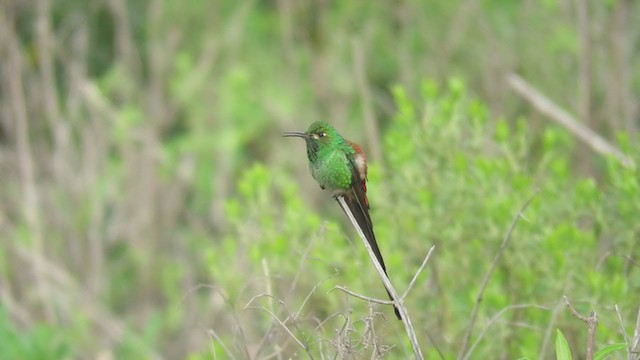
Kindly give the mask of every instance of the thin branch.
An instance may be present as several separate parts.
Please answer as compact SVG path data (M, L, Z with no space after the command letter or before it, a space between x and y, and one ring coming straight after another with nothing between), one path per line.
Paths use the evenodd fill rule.
M637 317L636 327L634 331L633 343L632 344L629 353L629 360L636 360L640 359L640 308L639 306Z
M291 330L287 326L284 322L277 317L277 315L265 307L263 306L249 306L250 303L255 299L259 297L266 296L270 296L265 294L261 294L253 297L244 308L245 310L250 309L255 309L262 310L268 313L278 323L301 348L305 350L311 359L314 359L307 344L305 344L295 336Z
M415 332L408 314L402 300L386 275L384 270L381 265L377 260L375 255L370 245L346 203L343 196L336 196L336 200L349 219L356 230L364 245L380 277L389 293L394 300L394 304L397 308L401 316L402 321L408 336L416 359L424 359L416 337Z
M319 236L323 236L326 231L326 222L323 222L320 227L320 228L314 235L309 242L301 258L300 264L297 272L292 282L287 294L286 298L292 295L296 287L305 264L310 252ZM317 286L327 280L327 278L314 287L309 295L317 288Z
M622 165L628 168L635 169L635 164L632 158L631 158L598 134L586 126L582 124L571 115L553 102L518 75L512 73L507 76L507 83L520 95L530 102L537 110L562 126L590 147L596 152L603 155L611 155L620 161Z
M350 358L346 355L350 355L346 352L351 349L349 336L347 336L352 330L350 313L347 313L347 315L344 315L345 319L345 322L342 326L337 332L335 339L329 341L333 346L336 350L336 354L334 355L334 359L341 359Z
M265 292L271 296L273 296L273 290L272 283L270 275L270 270L268 264L267 259L263 257L262 260L262 264L263 272L265 277L266 287ZM274 306L273 301L273 297L269 297L269 307L273 312Z
M545 310L551 310L550 308L543 306L531 304L522 304L520 305L510 305L502 309L497 313L490 319L485 327L480 333L474 342L469 349L464 358L465 360L469 358L471 354L480 342L490 327L506 312L510 310L520 309L525 308L533 308Z
M317 238L326 231L326 223L323 223L318 231L309 242L301 259L299 267L295 277L285 297L285 299L289 298L292 294L297 285L299 279L309 254ZM272 331L273 331L277 323L272 322L268 330L265 332L263 337L257 347L255 352L254 357L258 357L263 350L267 342ZM313 287L311 291L309 292L296 313L291 314L292 320L295 320L302 310L311 296L321 284L334 276L328 278L321 281ZM285 321L289 319L288 317Z
M316 284L307 295L300 306L297 312L291 313L287 310L286 306L283 306L285 309L288 315L283 322L291 321L295 326L297 331L300 332L297 326L296 320L309 300L312 294L325 282L334 277L338 275L335 274L325 279ZM263 337L257 348L256 352L254 356L257 358L260 353L263 349L269 338L269 336L274 327L275 322L273 322ZM283 346L283 348L287 346L290 340L288 337ZM276 354L271 354L262 360L266 360Z
M15 147L19 168L19 172L22 188L22 215L30 233L32 242L31 254L35 287L40 301L43 307L46 319L51 323L56 323L51 301L46 300L51 298L51 291L45 281L44 266L40 260L45 256L45 245L42 222L42 211L39 190L36 183L37 173L34 155L30 138L30 129L29 114L27 106L28 89L25 89L23 67L25 63L22 52L23 52L14 28L16 21L13 17L0 22L2 32L6 34L6 44L0 44L8 50L8 55L3 63L6 67L7 97L9 106L13 111L13 115L15 127Z
M368 307L369 311L369 316L365 320L365 325L366 327L364 332L363 341L368 341L364 345L366 350L370 342L372 349L370 360L375 360L378 351L378 347L375 330L374 319L375 315L373 311L373 307L370 303Z
M637 261L630 257L631 256L626 255L622 255L622 257L623 257L627 260L630 265L640 268L640 262Z
M312 330L315 331L320 330L323 332L325 332L325 327L324 329L323 325L328 322L334 318L341 316L343 316L345 315L339 312L337 312L332 314L331 314L321 321L319 319L315 319L318 323L314 329Z
M370 297L356 293L341 286L335 286L328 292L331 292L335 290L339 290L344 292L352 296L368 302L386 305L392 305L396 302L389 300L383 300L375 298Z
M276 301L281 305L284 311L287 316L284 320L280 320L272 311L269 311L277 322L284 326L288 321L298 333L303 333L300 329L296 320L298 313L302 311L303 304L297 314L291 313L287 307L287 304L283 301L274 296L267 294L260 294L251 298L247 304L243 309L258 309L261 307L250 307L249 305L256 299L262 297L266 297ZM309 345L305 338L305 342L303 347L308 354L310 358L313 358ZM322 284L326 279L314 286L312 292ZM287 327L287 332L292 333L288 328ZM285 347L288 343L288 340L284 345ZM266 308L262 307L262 309L267 310ZM297 340L297 337L292 339ZM306 301L307 300L310 295L308 295Z
M555 305L548 323L543 342L541 349L539 353L539 359L542 360L546 358L547 351L553 331L554 330L558 315L563 306L561 298ZM565 293L569 283L569 279L571 279L573 275L571 271L566 274L565 283L563 287L563 293Z
M307 295L300 306L297 312L295 313L296 315L301 313L303 308L309 300L311 296L324 282L337 276L337 273L325 279L316 284ZM295 316L294 319L296 318Z
M570 310L572 314L580 320L586 323L588 322L588 318L584 316L577 312L577 311L572 305L567 298L565 294L565 296L563 296L563 300L568 309Z
M187 290L180 301L183 302L190 296L201 289L206 289L210 290L214 293L219 295L222 299L224 304L226 304L229 308L228 312L232 317L237 327L239 333L242 338L242 342L245 346L241 349L240 349L243 353L245 359L250 359L249 351L246 345L246 337L242 328L240 324L240 321L236 314L235 309L231 304L228 298L224 294L218 286L207 284L198 284ZM208 331L213 329L207 329Z
M227 355L230 359L236 359L236 358L229 350L225 345L223 341L219 338L215 331L211 329L206 330L208 334L212 339L213 344L214 342L214 347L212 350L213 356L215 359L216 355L215 348L215 344L214 340L218 342L223 350Z
M624 325L624 321L623 320L617 304L615 304L614 307L616 313L618 318L623 336L627 345L627 347L630 347L631 343L631 341L628 336L626 329Z
M324 360L325 360L324 351L322 346L323 342L324 341L320 341L318 345L321 359Z
M595 342L595 333L598 322L597 319L597 314L593 311L591 311L590 316L586 317L577 312L577 311L571 304L566 296L563 296L563 299L567 307L574 316L587 324L588 329L588 333L586 355L585 360L593 360L594 356Z
M426 327L425 329L425 333L432 344L433 345L441 360L445 360L445 357L442 351L438 345L428 329Z
M419 275L422 271L426 265L432 254L432 253L435 249L435 245L433 245L428 252L426 256L418 270L410 282L408 287L402 296L400 300L404 301L407 296L414 285Z
M488 283L512 236L514 230L520 218L522 218L524 212L539 193L537 190L525 203L514 217L508 230L502 242L500 247L496 253L490 268L485 276L478 292L474 306L471 315L471 319L464 337L463 342L457 357L458 359L467 358L468 354L467 349L478 314L479 306L483 299L483 295Z
M272 295L263 293L255 296L251 298L245 307L244 310L253 308L254 309L257 307L251 307L249 306L255 299L263 297L267 297L272 302L273 300L277 301L284 310L285 314L287 315L283 323L290 322L298 333L301 333L300 329L299 329L295 320L295 316L290 312L286 305L284 301ZM309 344L305 344L307 349Z

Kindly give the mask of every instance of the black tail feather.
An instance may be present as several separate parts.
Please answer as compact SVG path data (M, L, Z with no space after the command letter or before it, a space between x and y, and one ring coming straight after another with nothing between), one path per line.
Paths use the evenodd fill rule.
M380 251L372 228L372 224L369 215L368 210L363 201L363 197L359 196L356 188L354 186L353 193L342 196L349 209L342 209L345 213L349 210L373 251L376 259L384 271L386 276L387 273L386 267L382 255ZM397 307L394 304L394 311L398 319L401 320L401 316ZM392 301L394 300L387 288L387 294Z

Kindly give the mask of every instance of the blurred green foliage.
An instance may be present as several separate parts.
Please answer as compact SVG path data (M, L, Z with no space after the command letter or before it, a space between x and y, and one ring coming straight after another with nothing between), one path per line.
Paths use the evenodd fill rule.
M59 333L55 327L45 324L39 324L25 331L17 328L13 326L4 308L0 307L0 357L7 360L28 359L63 359L69 357L71 345L65 335Z
M565 293L582 313L598 312L597 348L601 356L623 356L623 337L614 305L618 305L628 331L635 322L640 290L640 174L586 148L561 128L543 125L539 115L509 93L502 79L513 70L534 81L551 99L566 107L580 101L575 85L580 63L580 35L570 3L557 1L424 1L376 2L354 1L214 1L210 2L53 0L48 13L30 3L10 1L2 5L3 50L17 52L22 68L2 71L1 105L12 121L0 121L0 248L0 359L137 358L254 358L307 356L291 335L307 345L311 354L343 358L408 358L411 354L403 330L387 306L370 305L334 289L337 284L367 296L385 298L384 289L359 241L334 202L308 176L303 142L279 137L282 130L303 130L315 119L329 120L347 137L363 144L370 154L369 189L374 227L393 282L402 292L433 244L436 250L405 303L427 358L455 358L459 352L482 281L521 206L536 193L533 202L522 215L483 296L470 339L471 358L550 358L555 353L558 358L583 358L586 326L562 307ZM620 55L605 33L593 31L592 125L640 163L640 154L628 109L640 83L640 73L622 70L630 64L596 60ZM615 25L622 8L637 12L639 5L621 1L594 4L593 23ZM18 133L20 101L24 102L31 153L22 156ZM51 54L39 43L36 28L43 13L51 22ZM54 84L47 84L41 62L52 59ZM367 108L371 113L380 138L365 130ZM25 157L33 163L34 180L25 176ZM285 332L277 320L296 315ZM44 99L52 95L58 115ZM4 90L17 84L25 93ZM26 195L34 188L36 201Z

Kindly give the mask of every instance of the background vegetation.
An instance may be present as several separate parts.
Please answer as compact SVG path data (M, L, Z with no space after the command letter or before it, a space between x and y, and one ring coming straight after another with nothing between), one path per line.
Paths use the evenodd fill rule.
M562 331L575 358L584 357L587 327L566 310L561 299L566 294L581 314L598 313L596 348L632 339L640 300L640 177L637 169L590 148L514 92L506 77L516 73L638 163L640 112L640 3L628 0L452 1L336 1L2 0L0 12L0 359L283 358L309 356L294 337L314 356L349 358L406 358L411 354L400 323L388 307L368 304L331 289L338 284L368 296L384 297L384 290L355 234L327 194L323 194L307 173L303 142L279 137L283 130L304 130L313 120L326 119L366 148L371 162L369 188L374 224L394 285L403 290L433 243L437 249L406 303L425 355L434 359L439 348L445 358L553 358L556 328ZM469 320L483 279L517 210L538 190L538 194L525 213L488 284L474 325ZM631 341L612 356L633 358ZM463 341L471 323L468 345Z

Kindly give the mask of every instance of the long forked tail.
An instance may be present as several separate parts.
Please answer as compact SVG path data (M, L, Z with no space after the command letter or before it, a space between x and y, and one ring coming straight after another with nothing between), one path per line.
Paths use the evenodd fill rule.
M359 235L364 237L372 250L378 263L381 267L388 279L386 268L374 234L369 216L368 211L358 199L357 197L339 195L336 196L336 200L353 225L359 233ZM396 317L400 320L402 319L398 309L394 304L394 310ZM395 301L387 288L385 287L390 300Z

